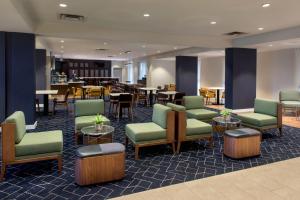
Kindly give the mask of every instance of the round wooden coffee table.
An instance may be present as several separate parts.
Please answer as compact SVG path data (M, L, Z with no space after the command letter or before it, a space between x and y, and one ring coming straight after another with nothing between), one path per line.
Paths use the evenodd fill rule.
M219 133L223 135L226 130L229 130L239 128L241 125L241 120L237 118L231 117L228 119L223 118L225 117L220 116L218 117L213 118L213 128L214 132L215 132Z

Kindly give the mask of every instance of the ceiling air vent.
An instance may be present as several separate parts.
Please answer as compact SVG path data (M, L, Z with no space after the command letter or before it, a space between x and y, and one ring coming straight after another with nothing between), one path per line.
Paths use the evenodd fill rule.
M71 14L59 14L59 18L60 20L69 21L80 22L84 22L85 18L84 16Z
M244 32L234 31L232 32L226 33L223 35L232 36L236 36L244 35L248 34Z
M132 53L132 51L126 51L123 53L127 54Z
M110 55L106 57L112 58L115 56Z
M96 51L108 51L108 49L98 48L97 47Z

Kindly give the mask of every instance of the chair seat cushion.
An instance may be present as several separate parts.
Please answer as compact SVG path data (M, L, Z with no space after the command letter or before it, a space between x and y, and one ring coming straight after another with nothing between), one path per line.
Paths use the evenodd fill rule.
M290 108L300 107L300 101L283 101L281 102L283 106L283 107Z
M190 110L185 111L187 112L187 116L188 118L192 118L200 120L210 120L215 117L218 116L218 113L210 110L204 109L194 109Z
M212 126L210 124L194 119L187 119L187 124L186 135L190 136L192 135L196 135L207 134L212 132Z
M277 123L277 118L273 116L257 113L242 113L244 114L239 114L237 117L244 123L260 127L274 125L278 124Z
M54 130L56 131L39 132L33 133L26 133L20 143L15 145L16 155L16 157L23 156L27 156L40 154L44 154L56 152L62 152L63 148L63 136L62 131L58 130Z
M96 115L92 115L90 116L84 116L76 117L75 120L75 129L76 131L80 131L83 127L91 126L95 124ZM110 125L110 120L104 116L103 117L105 126L106 125Z
M166 129L161 128L160 126L152 122L148 122L150 123L141 123L131 124L127 124L125 128L126 134L134 143L142 142L147 141L163 139L166 139Z

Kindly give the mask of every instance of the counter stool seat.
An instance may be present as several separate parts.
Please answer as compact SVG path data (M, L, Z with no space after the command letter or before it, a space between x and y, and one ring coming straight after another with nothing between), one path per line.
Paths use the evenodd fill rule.
M256 156L260 155L261 133L258 131L254 129L246 128L239 128L241 129L229 130L225 131L224 138L224 154L229 157L237 159L249 157Z
M125 148L123 144L117 143L108 143L104 144L91 145L82 147L77 149L76 153L77 159L76 157L75 176L75 182L79 185L87 185L100 183L122 179L125 175Z

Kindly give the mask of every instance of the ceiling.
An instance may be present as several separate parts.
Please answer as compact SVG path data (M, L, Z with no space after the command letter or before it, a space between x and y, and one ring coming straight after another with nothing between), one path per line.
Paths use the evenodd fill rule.
M300 0L200 0L168 0L52 0L7 0L0 3L5 13L0 13L0 28L4 31L19 28L15 31L33 32L38 35L43 44L59 55L61 54L60 40L64 39L64 57L80 57L104 59L130 59L142 56L172 51L189 47L218 48L232 47L232 37L224 36L225 32L240 31L248 33L247 36L270 34L270 32L300 26ZM85 16L85 22L59 21L57 15L61 13L76 14ZM95 48L106 48L111 49L103 53L95 52ZM132 50L131 55L120 55L121 51ZM271 3L270 7L262 9L262 3ZM263 40L256 44L254 40L250 46L266 43ZM65 3L69 6L65 8L59 7L59 3ZM143 17L146 12L151 17ZM265 30L257 30L262 26ZM211 26L212 21L217 23ZM4 2L10 2L7 6ZM103 45L105 41L108 45ZM112 58L107 57L115 55Z

